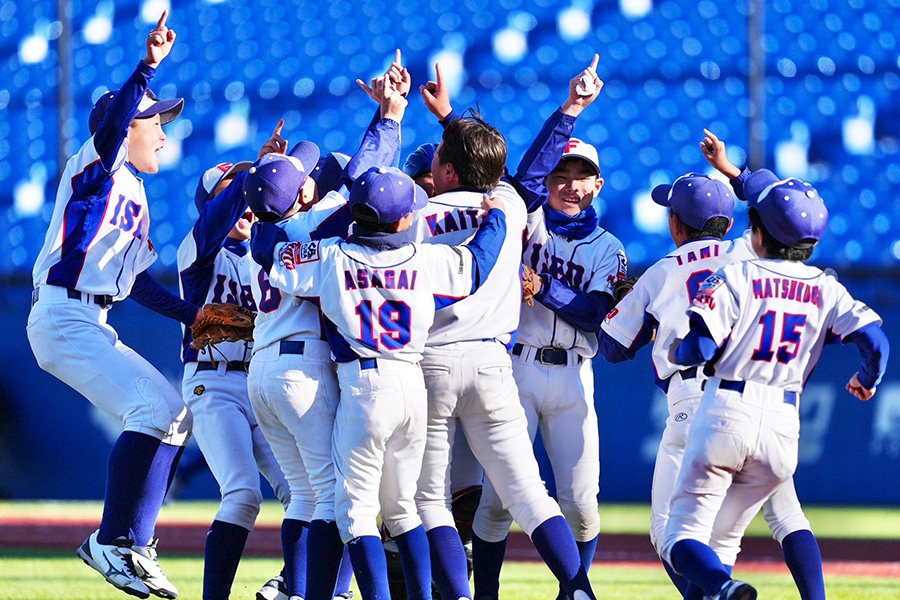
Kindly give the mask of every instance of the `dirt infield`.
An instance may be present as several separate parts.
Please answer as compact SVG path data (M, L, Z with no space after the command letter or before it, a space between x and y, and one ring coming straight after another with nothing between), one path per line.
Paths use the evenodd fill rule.
M900 540L820 539L819 542L824 560L825 575L850 575L899 578L900 574ZM74 551L97 526L96 522L65 519L56 520L0 517L0 549L19 549L68 550ZM657 564L658 559L651 546L648 537L643 535L601 534L594 563L629 563L639 565ZM161 548L165 553L202 554L209 525L160 522L157 527ZM770 538L747 537L744 541L737 568L744 571L787 572L782 558L780 546ZM258 526L248 539L245 554L255 556L281 556L280 530L277 526ZM506 555L507 560L520 561L541 561L529 538L522 532L511 532Z

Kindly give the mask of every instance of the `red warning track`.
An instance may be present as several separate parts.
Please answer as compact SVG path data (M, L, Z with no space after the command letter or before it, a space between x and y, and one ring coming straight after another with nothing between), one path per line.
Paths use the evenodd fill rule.
M825 563L824 570L826 575L843 575L900 577L900 540L820 539L819 543ZM0 517L0 549L75 550L97 526L96 522L83 520L10 517ZM642 566L654 565L659 562L646 535L602 534L595 557L595 563L632 564ZM165 553L203 554L208 524L162 522L156 527L161 549ZM745 538L737 567L743 571L788 572L783 562L780 546L771 538ZM255 556L281 556L280 531L278 527L267 525L257 527L248 539L245 554ZM522 532L512 532L509 539L506 558L515 561L541 561L530 540Z

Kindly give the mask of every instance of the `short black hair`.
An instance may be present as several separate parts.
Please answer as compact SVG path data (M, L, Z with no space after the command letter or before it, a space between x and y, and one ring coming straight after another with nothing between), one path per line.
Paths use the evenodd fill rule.
M355 222L360 226L368 231L384 233L390 233L394 232L396 222L386 223L379 223L376 215L373 209L368 206L362 204L352 205L351 211Z
M505 171L507 156L507 147L504 137L497 129L486 122L477 109L468 109L462 118L451 122L444 131L442 141L437 153L440 164L452 164L457 175L461 186L486 191L496 187Z
M748 213L751 227L754 232L758 231L762 231L763 235L763 243L766 253L769 258L798 262L805 262L811 257L816 240L808 239L801 240L791 247L787 246L779 241L769 233L762 221L761 217L757 209L750 207Z
M685 223L678 216L670 206L669 211L669 215L678 218L684 227L687 234L687 238L690 240L709 237L714 237L720 240L724 238L729 229L730 221L727 217L712 217L705 222L703 229L697 229Z

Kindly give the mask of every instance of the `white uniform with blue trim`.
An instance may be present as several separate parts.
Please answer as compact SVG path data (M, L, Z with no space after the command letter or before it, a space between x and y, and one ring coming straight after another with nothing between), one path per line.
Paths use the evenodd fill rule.
M473 286L473 256L467 248L407 244L387 250L331 239L286 246L295 249L296 264L289 268L277 259L285 244L276 248L276 262L269 274L271 283L292 295L316 297L328 322L332 350L337 360L341 399L336 416L333 441L336 476L335 518L344 543L362 536L380 536L376 520L379 513L392 535L399 536L421 525L414 499L426 436L426 392L419 364L436 308L467 297Z
M559 506L578 542L592 541L601 531L597 498L599 493L600 467L599 427L593 400L594 384L591 359L597 352L597 335L576 327L539 301L534 301L533 306L520 303L521 319L512 358L513 372L528 422L528 433L533 443L539 427L553 469ZM588 293L604 293L613 296L613 284L626 276L627 262L621 242L601 226L583 239L570 239L549 230L542 208L528 214L528 233L522 260L538 274L545 274L571 288ZM499 542L507 537L512 518L503 505L491 481L485 481L484 491L474 523L474 532L487 542Z
M829 335L844 337L867 325L882 322L879 316L864 304L853 299L836 279L815 267L797 262L756 259L724 266L702 283L690 309L691 316L702 320L721 352L717 359L708 363L705 391L690 430L683 464L672 503L662 554L667 561L673 545L684 538L709 542L720 507L730 502L731 529L740 537L767 498L784 482L792 476L797 464L799 431L798 398L819 357Z
M254 331L254 344L248 379L250 398L259 423L289 483L291 500L286 517L308 522L314 519L334 520L335 479L332 452L332 434L339 397L336 371L322 326L322 319L316 300L283 293L269 281L269 276L248 255L245 259L250 275L250 285L257 309ZM331 191L306 212L300 212L279 223L291 240L310 240L320 228L327 229L329 222L346 203L345 197Z
M218 482L222 501L214 519L252 530L263 498L260 487L259 472L264 475L286 508L290 500L287 482L257 422L248 398L247 373L250 345L244 342L223 342L202 354L189 346L190 334L185 330L182 352L184 367L182 394L194 417L194 434L209 467ZM204 205L200 217L179 247L177 259L181 296L197 305L226 302L256 311L250 288L250 274L244 257L248 255L248 243L225 237L231 229L229 222L244 207L233 204L243 202L239 195L232 197L240 188L240 180Z
M35 302L28 320L28 336L39 365L78 391L97 407L122 419L126 430L148 434L170 445L185 445L190 434L191 417L179 393L159 371L118 339L117 333L107 322L107 306L101 306L103 294L109 296L109 304L127 297L138 274L147 269L157 256L149 237L150 213L142 181L133 166L127 163L127 144L121 139L117 148L106 148L104 155L115 157L112 165L104 166L92 136L68 162L60 182L49 230L33 271Z

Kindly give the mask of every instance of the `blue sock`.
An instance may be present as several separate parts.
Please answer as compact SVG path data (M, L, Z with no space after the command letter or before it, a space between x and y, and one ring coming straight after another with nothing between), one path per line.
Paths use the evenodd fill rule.
M432 570L429 545L429 541L423 526L419 526L395 538L399 551L404 578L406 583L408 600L432 600ZM467 577L467 571L463 568L463 572Z
M129 431L123 431L111 449L108 460L106 488L103 513L99 529L98 543L109 544L118 537L134 538L133 527L136 508L141 497L158 449L161 444L160 440L150 435Z
M507 542L506 538L499 542L487 542L473 533L473 568L474 596L480 599L484 598L495 600L499 599L499 580L502 564L504 559Z
M294 519L284 519L282 523L281 532L282 547L285 562L283 574L290 596L298 595L305 598L307 581L307 535L310 523Z
M687 586L683 594L683 600L705 600L707 597L702 588L682 577L683 580L687 582ZM730 577L734 566L724 565L722 565Z
M335 522L316 519L310 523L307 541L307 572L316 575L308 579L304 600L331 600L335 589L344 548Z
M595 598L586 573L581 563L579 552L570 528L562 516L556 516L546 520L537 527L532 534L531 539L542 558L556 577L570 598L575 598L575 590L581 590L593 600Z
M214 520L207 534L204 557L203 585L202 600L228 600L235 575L250 531L243 527L222 521Z
M431 529L427 533L431 554L432 571L434 575L435 584L442 598L456 599L471 597L468 579L468 570L466 553L457 530L453 527L447 526L439 526Z
M589 572L595 553L598 543L598 536L595 536L593 539L583 542L576 541L581 561L581 563L585 570L585 572Z
M664 560L660 557L661 562L663 565L665 570L672 582L678 590L682 597L686 597L686 592L690 583L686 578L679 574Z
M786 536L782 542L782 546L785 562L791 572L800 594L802 600L824 600L826 596L823 575L821 554L816 538L810 530L798 530Z
M344 546L340 568L334 592L335 597L336 596L350 592L351 583L353 575L353 570L349 553L347 546Z
M729 572L723 565L713 550L707 545L695 540L684 539L675 543L670 553L672 565L676 570L693 583L700 587L706 595L711 596L718 592L722 585L731 579Z
M151 542L155 534L155 528L159 513L185 447L160 443L155 455L143 489L136 506L134 520L132 527L135 545L144 546Z
M385 553L380 537L376 536L361 536L351 541L348 545L349 552L358 587L363 600L385 600L390 598L390 594Z

